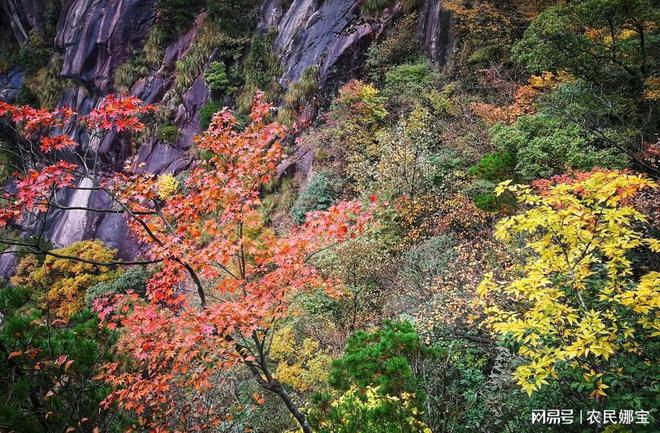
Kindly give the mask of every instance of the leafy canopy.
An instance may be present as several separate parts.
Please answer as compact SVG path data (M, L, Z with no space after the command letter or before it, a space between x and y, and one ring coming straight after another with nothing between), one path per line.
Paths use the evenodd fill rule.
M645 247L654 253L660 252L660 243L657 239L646 237L641 229L648 218L635 208L633 199L642 190L658 187L656 183L640 175L616 171L593 171L539 183L540 193L528 186L503 183L497 188L498 194L509 191L527 208L519 214L502 219L496 226L496 238L510 244L513 252L522 255L524 261L514 268L512 278L507 281L497 280L491 272L478 287L479 294L490 298L485 325L495 334L511 343L525 360L516 370L514 376L520 386L531 395L554 378L563 367L579 371L595 397L606 396L606 376L623 382L625 373L618 369L633 366L645 372L651 354L644 351L642 342L660 337L660 322L657 317L660 306L660 273L652 271L639 275L633 273L632 253Z

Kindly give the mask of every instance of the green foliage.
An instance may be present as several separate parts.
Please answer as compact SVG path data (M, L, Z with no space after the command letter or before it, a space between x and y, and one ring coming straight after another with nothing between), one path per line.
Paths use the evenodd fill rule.
M435 89L431 89L426 95L427 100L435 115L440 115L455 116L459 114L459 108L452 98L452 94L456 91L454 83L445 85L441 92Z
M148 272L142 267L135 266L130 268L116 278L111 280L98 283L88 289L85 295L85 304L91 308L95 300L103 297L107 295L121 294L132 291L144 296L146 292L146 283L149 276Z
M406 285L420 290L440 276L450 271L450 263L456 257L453 248L454 238L450 235L440 235L429 238L407 250L403 255L402 259L400 275Z
M249 112L254 94L258 90L264 91L268 100L275 100L279 94L280 88L277 80L281 73L281 68L279 60L271 47L276 36L275 32L270 32L265 34L260 34L253 37L250 43L250 48L243 67L243 76L245 83L238 97L237 104L241 112L245 113Z
M419 60L422 55L419 48L416 30L417 16L414 12L403 17L386 36L382 41L369 47L367 54L366 64L368 68L370 77L374 80L379 82L383 80L386 72L393 65L409 63L414 63Z
M0 393L8 398L0 399L0 427L19 433L62 431L75 426L85 418L83 431L90 431L95 426L110 432L121 431L122 417L113 410L99 409L99 403L107 396L109 389L90 379L99 373L102 363L112 361L112 345L115 338L100 326L97 317L86 309L74 315L66 326L55 325L48 313L40 308L34 296L34 289L22 288L1 288L0 293L0 311L4 320L0 332Z
M172 144L176 142L180 136L180 132L177 126L168 124L169 125L162 125L158 126L157 131L157 137L160 142Z
M207 0L207 11L210 20L216 21L220 29L232 38L241 38L249 35L257 20L257 13L259 9L260 3L254 0Z
M327 209L331 206L337 197L338 189L337 180L332 178L328 173L320 172L314 175L305 188L301 190L291 209L291 214L293 219L296 224L300 224L304 223L308 212Z
M537 72L549 71L553 72L566 71L576 76L612 88L635 83L639 90L641 77L649 73L654 61L649 55L649 49L658 39L658 27L649 24L658 20L660 9L649 0L578 0L548 8L535 19L526 31L523 38L514 48L514 56L532 71Z
M0 53L0 74L3 74L7 72L18 63L19 51L19 47L11 32L7 31L2 31L0 34L0 45L3 49Z
M381 12L386 8L394 4L392 0L367 0L361 3L361 11L363 15L368 16L373 16L377 15ZM417 0L403 0L402 3L406 10L412 10L417 6L418 2Z
M59 76L59 72L62 66L63 60L59 53L51 56L49 64L26 76L23 86L29 88L32 96L37 100L36 105L50 110L54 109L64 93L69 81Z
M34 73L39 69L47 65L51 54L52 50L46 39L45 35L41 31L34 29L29 33L27 42L20 48L18 56L18 62L22 69L28 74Z
M209 89L216 97L220 95L233 93L234 89L230 87L230 81L228 77L225 64L221 62L216 61L211 63L204 73L204 79Z
M512 178L515 165L515 156L510 152L502 152L486 153L479 162L468 170L468 174L490 181L495 182L501 181Z
M313 423L317 424L321 432L333 433L358 431L367 432L431 432L423 422L422 411L426 396L415 370L423 359L438 356L436 351L424 345L419 336L409 322L392 322L386 321L383 327L372 332L358 331L350 336L343 355L333 362L329 383L334 388L344 393L337 399L330 403L330 395L317 395L316 409L311 416Z
M421 63L405 64L395 66L388 70L385 75L385 84L383 88L383 94L388 100L388 104L401 110L414 105L414 101L419 100L419 97L429 91L434 79L434 75L431 66L426 62L419 62Z
M431 429L420 420L419 411L410 394L404 393L401 397L381 394L378 387L368 387L364 392L352 387L336 400L330 401L328 395L318 394L315 399L315 404L320 407L330 407L327 417L317 420L314 414L311 415L312 423L317 425L317 430L321 433L351 433L355 432L368 433L431 433Z
M205 1L198 1L192 2L188 0L159 0L156 6L157 10L157 24L164 33L162 40L163 46L172 41L175 37L189 29L196 16L205 5Z
M163 99L168 102L168 106L173 109L178 105L183 94L193 83L196 78L202 73L214 49L226 42L231 42L227 36L218 28L212 23L206 22L199 30L197 36L185 56L179 59L175 64L175 78L174 85L168 91Z
M361 10L364 15L375 15L383 10L392 3L391 0L368 0L363 2L361 6Z
M272 49L272 45L275 38L276 34L272 32L262 35L258 35L253 38L250 44L250 49L245 61L244 70L245 80L246 84L254 86L259 89L267 89L273 80L277 79L281 72L279 61Z
M420 382L414 371L414 361L419 357L432 355L433 351L425 346L410 322L386 322L382 328L371 332L357 331L348 338L343 356L334 361L329 382L335 388L339 390L347 390L353 385L357 385L362 388L369 386L377 386L383 394L398 395L404 392L415 393L420 403L424 401L425 395L419 387Z
M432 181L435 187L440 187L444 184L450 182L457 170L461 169L466 164L463 155L459 152L453 149L443 148L432 154L429 159L432 166L432 172L434 173Z
M201 130L206 130L210 124L214 114L222 109L223 105L221 101L210 99L203 105L199 112L200 126Z
M28 85L24 82L19 89L16 95L15 100L16 105L23 105L38 106L39 102L38 98L32 91Z
M528 181L540 177L549 177L563 172L568 169L588 170L594 167L619 167L625 163L625 158L613 150L607 149L597 149L589 143L589 137L575 124L568 123L550 115L539 114L532 116L522 116L512 125L496 124L491 131L493 143L503 152L515 155L515 172L518 179ZM509 159L495 158L489 158L484 162L493 164L490 168L484 167L486 175L492 175L488 170L504 169L508 163Z
M501 202L495 194L491 192L482 192L474 195L474 202L476 206L480 209L492 212L496 212L503 207Z
M278 112L278 120L287 125L291 125L295 122L298 112L305 103L313 97L318 88L318 66L314 65L306 68L299 80L290 84L283 98L284 106Z
M484 66L509 60L510 56L510 51L504 46L500 44L490 44L477 49L469 56L468 61L469 63L482 65Z
M390 96L401 90L412 92L416 90L421 90L431 83L432 75L432 70L428 63L422 62L413 64L404 64L394 67L387 72L385 76L385 94Z
M544 105L565 122L578 124L583 130L592 132L604 147L615 148L628 154L638 165L650 171L655 169L638 155L646 148L647 137L657 135L658 124L647 120L657 116L657 97L643 93L647 84L657 79L657 56L652 48L660 42L660 28L656 24L660 16L660 9L652 0L580 0L555 5L542 12L530 25L521 41L513 47L514 58L524 65L532 72L548 71L568 75L567 82L545 100Z
M118 92L129 92L134 83L141 78L146 76L149 71L146 60L143 55L138 54L131 57L125 62L119 65L114 72L114 89Z
M163 59L164 54L164 50L167 44L168 32L165 28L166 27L156 24L149 30L143 49L146 63L151 69L157 69L160 65Z

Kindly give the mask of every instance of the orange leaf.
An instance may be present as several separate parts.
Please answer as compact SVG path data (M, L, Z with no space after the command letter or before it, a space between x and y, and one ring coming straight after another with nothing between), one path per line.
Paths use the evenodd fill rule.
M64 367L64 371L67 372L68 370L74 362L74 360L71 360L67 361Z

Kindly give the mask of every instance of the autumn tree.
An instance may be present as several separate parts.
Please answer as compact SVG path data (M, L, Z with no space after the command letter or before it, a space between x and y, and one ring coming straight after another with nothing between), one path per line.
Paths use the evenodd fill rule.
M598 398L634 387L639 398L653 390L657 369L652 360L660 330L657 317L660 298L660 275L656 269L639 269L632 264L637 250L656 255L660 250L659 241L645 234L644 227L649 219L635 207L634 197L642 191L657 188L657 184L641 175L623 172L598 170L537 183L538 190L528 186L503 183L498 188L498 194L513 193L525 208L519 214L502 219L496 226L496 238L510 245L512 253L524 260L509 271L510 279L488 274L477 291L488 298L486 327L497 336L510 344L525 361L516 368L514 376L519 385L530 394L567 373L575 383L575 389L585 391Z
M11 281L16 286L32 287L36 291L43 291L41 303L49 308L56 317L65 320L81 310L85 305L86 290L97 284L110 281L120 276L124 269L96 265L77 260L56 257L60 255L69 256L88 261L110 262L115 259L116 250L112 250L104 247L100 240L77 242L63 248L51 250L53 255L46 256L42 264L34 264L34 255L25 256L19 265L19 270L32 268L28 275L17 274Z
M215 371L225 371L242 364L263 388L279 396L304 431L310 431L305 417L271 370L268 353L274 325L286 314L287 304L294 294L313 288L339 294L339 284L322 276L311 263L316 253L359 234L369 215L358 202L340 203L323 212L311 213L305 224L283 235L265 225L260 196L261 188L270 181L284 153L279 141L284 135L284 126L269 121L273 108L262 101L262 94L257 95L248 126L238 129L238 120L226 109L215 115L208 131L195 142L201 158L194 164L184 185L174 185L171 179L126 170L111 177L92 177L93 186L111 197L115 207L93 211L122 212L136 238L148 246L147 259L128 262L97 259L43 250L38 245L19 240L4 240L36 252L95 265L158 263L154 276L148 281L146 300L134 295L96 300L98 315L113 328L119 325L123 330L119 347L130 363L109 365L101 378L115 389L104 405L116 404L145 417L153 428L193 423L199 430L223 421L220 416L200 412L204 391L214 386ZM110 97L103 106L84 117L70 111L50 112L3 105L1 115L9 115L28 141L39 137L43 153L74 148L77 144L65 135L49 135L49 129L74 121L93 129L138 130L143 126L137 115L146 111L136 99ZM20 221L28 215L44 215L54 208L68 210L57 199L57 190L78 187L80 177L91 178L73 163L61 161L38 168L31 168L16 182L17 192L4 194L5 204L0 220L4 224ZM173 391L190 390L186 403L172 402Z
M548 72L570 74L574 79L562 84L544 102L545 107L563 122L575 123L598 140L601 147L611 147L628 154L640 169L658 175L658 166L649 156L655 149L656 122L657 102L653 97L653 83L657 82L657 58L652 47L657 44L659 35L657 23L660 10L654 2L647 0L580 0L560 3L546 9L534 19L512 51L514 58L532 73Z
M279 396L304 431L310 431L306 419L272 370L269 352L274 326L285 315L291 296L311 288L324 288L330 293L338 293L336 283L321 276L310 261L317 252L356 236L365 224L367 215L359 203L339 203L326 211L309 214L306 223L287 234L280 234L265 226L259 190L271 180L283 151L279 141L285 130L280 124L267 122L272 108L257 97L248 124L242 131L237 128L237 120L227 109L215 115L208 131L197 139L196 146L204 156L192 169L181 191L162 201L148 176L123 174L114 181L115 192L128 206L131 212L149 214L143 222L147 229L135 221L129 223L140 239L150 245L149 258L163 261L160 269L148 283L147 300L129 299L131 313L124 315L103 303L98 305L101 316L125 329L121 343L123 350L140 367L124 371L118 365L110 366L104 379L117 389L111 399L125 408L154 414L156 425L168 425L173 413L171 403L165 397L171 389L191 388L198 392L213 386L215 372L243 365L264 389ZM196 302L186 293L191 275L197 296ZM220 423L222 418L216 417L209 422Z

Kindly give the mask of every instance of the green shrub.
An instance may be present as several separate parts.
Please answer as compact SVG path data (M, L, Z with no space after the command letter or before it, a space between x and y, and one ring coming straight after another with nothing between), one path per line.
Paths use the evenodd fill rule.
M107 295L120 294L126 293L131 290L141 295L146 294L146 283L149 275L143 267L135 266L128 269L118 277L109 281L99 283L89 288L85 295L85 302L88 307L92 307L95 300L103 297Z
M195 39L185 56L178 60L175 65L175 78L173 86L167 91L163 98L165 105L173 111L178 105L184 92L190 88L194 81L204 70L213 52L217 49L221 52L228 51L232 52L243 47L245 41L233 39L225 34L216 22L207 21L199 30Z
M383 90L383 94L389 101L391 105L400 109L414 106L420 100L420 96L427 94L434 80L434 75L431 66L425 62L411 64L405 64L393 67L386 72L385 77L385 84Z
M82 418L86 419L89 426L103 425L109 431L123 431L128 425L121 426L127 415L121 414L115 419L116 412L98 408L100 403L106 397L111 389L89 379L101 373L100 369L103 364L115 361L113 348L114 336L106 327L100 325L96 315L85 309L72 316L66 324L53 325L53 317L41 307L35 288L0 288L0 310L2 314L0 333L0 394L12 397L0 399L0 425L18 433L27 433L53 431L63 432L80 422Z
M174 125L160 125L157 130L157 137L160 142L172 144L176 142L180 136L180 132L178 128Z
M273 42L276 36L276 32L269 32L269 33L253 37L250 43L250 49L246 58L243 69L243 75L245 82L244 86L239 95L237 103L238 107L241 112L246 113L250 111L252 100L256 90L263 90L266 94L266 98L270 101L274 101L279 96L280 86L277 81L282 72L280 62L272 48Z
M511 152L501 151L487 154L475 165L468 170L468 174L484 179L495 182L513 178L515 165L516 163L514 155Z
M0 44L3 48L0 52L0 74L6 73L18 63L20 49L12 33L4 31L6 32L0 32Z
M60 77L59 72L61 70L63 59L59 54L54 54L51 58L50 64L46 67L41 68L25 79L25 84L30 87L37 99L40 107L53 110L65 92L67 86L70 82L67 79Z
M241 38L251 34L253 28L257 21L260 2L253 0L206 0L206 9L208 13L209 19L217 21L219 28L229 36L233 38Z
M477 207L483 210L494 212L498 211L502 206L498 197L495 193L491 192L484 193L479 193L474 196L474 202Z
M202 130L206 130L210 124L214 114L222 109L223 105L221 101L210 99L204 104L199 113L200 127Z
M153 69L157 69L163 60L164 50L167 43L168 33L163 26L156 24L150 29L143 48L146 64Z
M315 93L318 88L318 66L314 65L307 68L303 73L300 79L296 82L290 84L283 98L284 105L278 112L278 120L282 123L288 125L292 125L295 121L299 110Z
M617 152L611 149L597 149L590 142L590 137L577 125L546 114L541 113L531 116L522 116L512 125L497 124L491 130L492 141L502 152L514 154L516 162L515 171L517 180L528 181L541 177L545 178L562 173L568 169L588 170L594 167L615 168L625 164L626 160Z
M509 50L504 46L500 44L492 44L476 49L469 57L467 62L474 64L479 64L485 66L492 64L505 62L509 60L510 56Z
M215 96L233 93L234 89L230 89L230 83L224 62L220 62L216 61L211 63L204 73L204 79L209 89Z
M319 172L313 176L308 185L301 191L293 205L291 212L292 218L296 224L300 224L304 223L308 212L328 209L333 203L337 194L337 187L334 180L327 174L323 172Z
M438 115L457 116L460 112L460 108L452 99L452 95L455 90L455 85L453 84L448 84L440 91L432 89L426 93L426 98L433 111L434 114Z
M405 63L414 63L423 57L420 51L416 31L417 16L414 12L403 17L399 22L395 23L394 27L390 33L380 42L369 47L367 54L366 64L368 68L370 78L375 81L379 82L383 79L386 72L393 65Z
M34 73L39 69L47 65L51 54L52 50L43 33L36 29L32 29L29 34L26 42L20 49L18 57L18 62L22 69L28 74Z
M316 408L310 412L310 420L321 433L348 433L353 432L376 433L418 433L422 431L430 431L423 418L424 406L427 397L418 370L424 361L436 357L438 352L424 344L410 322L394 322L386 321L383 327L372 332L357 331L348 338L344 354L333 362L329 383L335 389L344 393L333 401L331 394L316 395Z
M462 156L458 151L451 149L442 149L434 153L428 158L432 167L433 177L432 182L435 187L445 184L452 179L454 172L462 168L465 164Z
M244 69L245 81L256 86L258 89L267 89L272 81L278 78L281 73L281 67L277 57L272 49L272 45L276 34L272 32L264 35L258 35L253 38L250 45L250 49L245 62Z
M431 82L432 78L432 70L429 64L425 62L399 65L392 68L385 74L385 83L384 94L393 95L402 90L409 92L420 91L427 87Z
M394 322L386 321L382 328L371 332L357 331L348 338L343 355L334 361L329 382L335 389L346 390L353 384L363 387L373 385L381 387L381 393L396 395L406 391L415 393L420 400L424 401L424 393L419 388L419 378L415 376L414 361L419 356L434 354L431 349L426 347L410 322Z
M15 104L19 105L23 105L38 106L39 104L39 100L29 87L24 81L16 94L15 100Z
M178 35L189 29L196 16L201 10L205 3L202 1L191 2L190 0L158 0L157 7L157 25L162 28L165 33L163 41L166 44L174 39Z
M119 65L114 72L114 90L120 92L129 92L134 83L139 79L146 76L149 71L146 60L143 55L136 55L131 57L125 62Z

